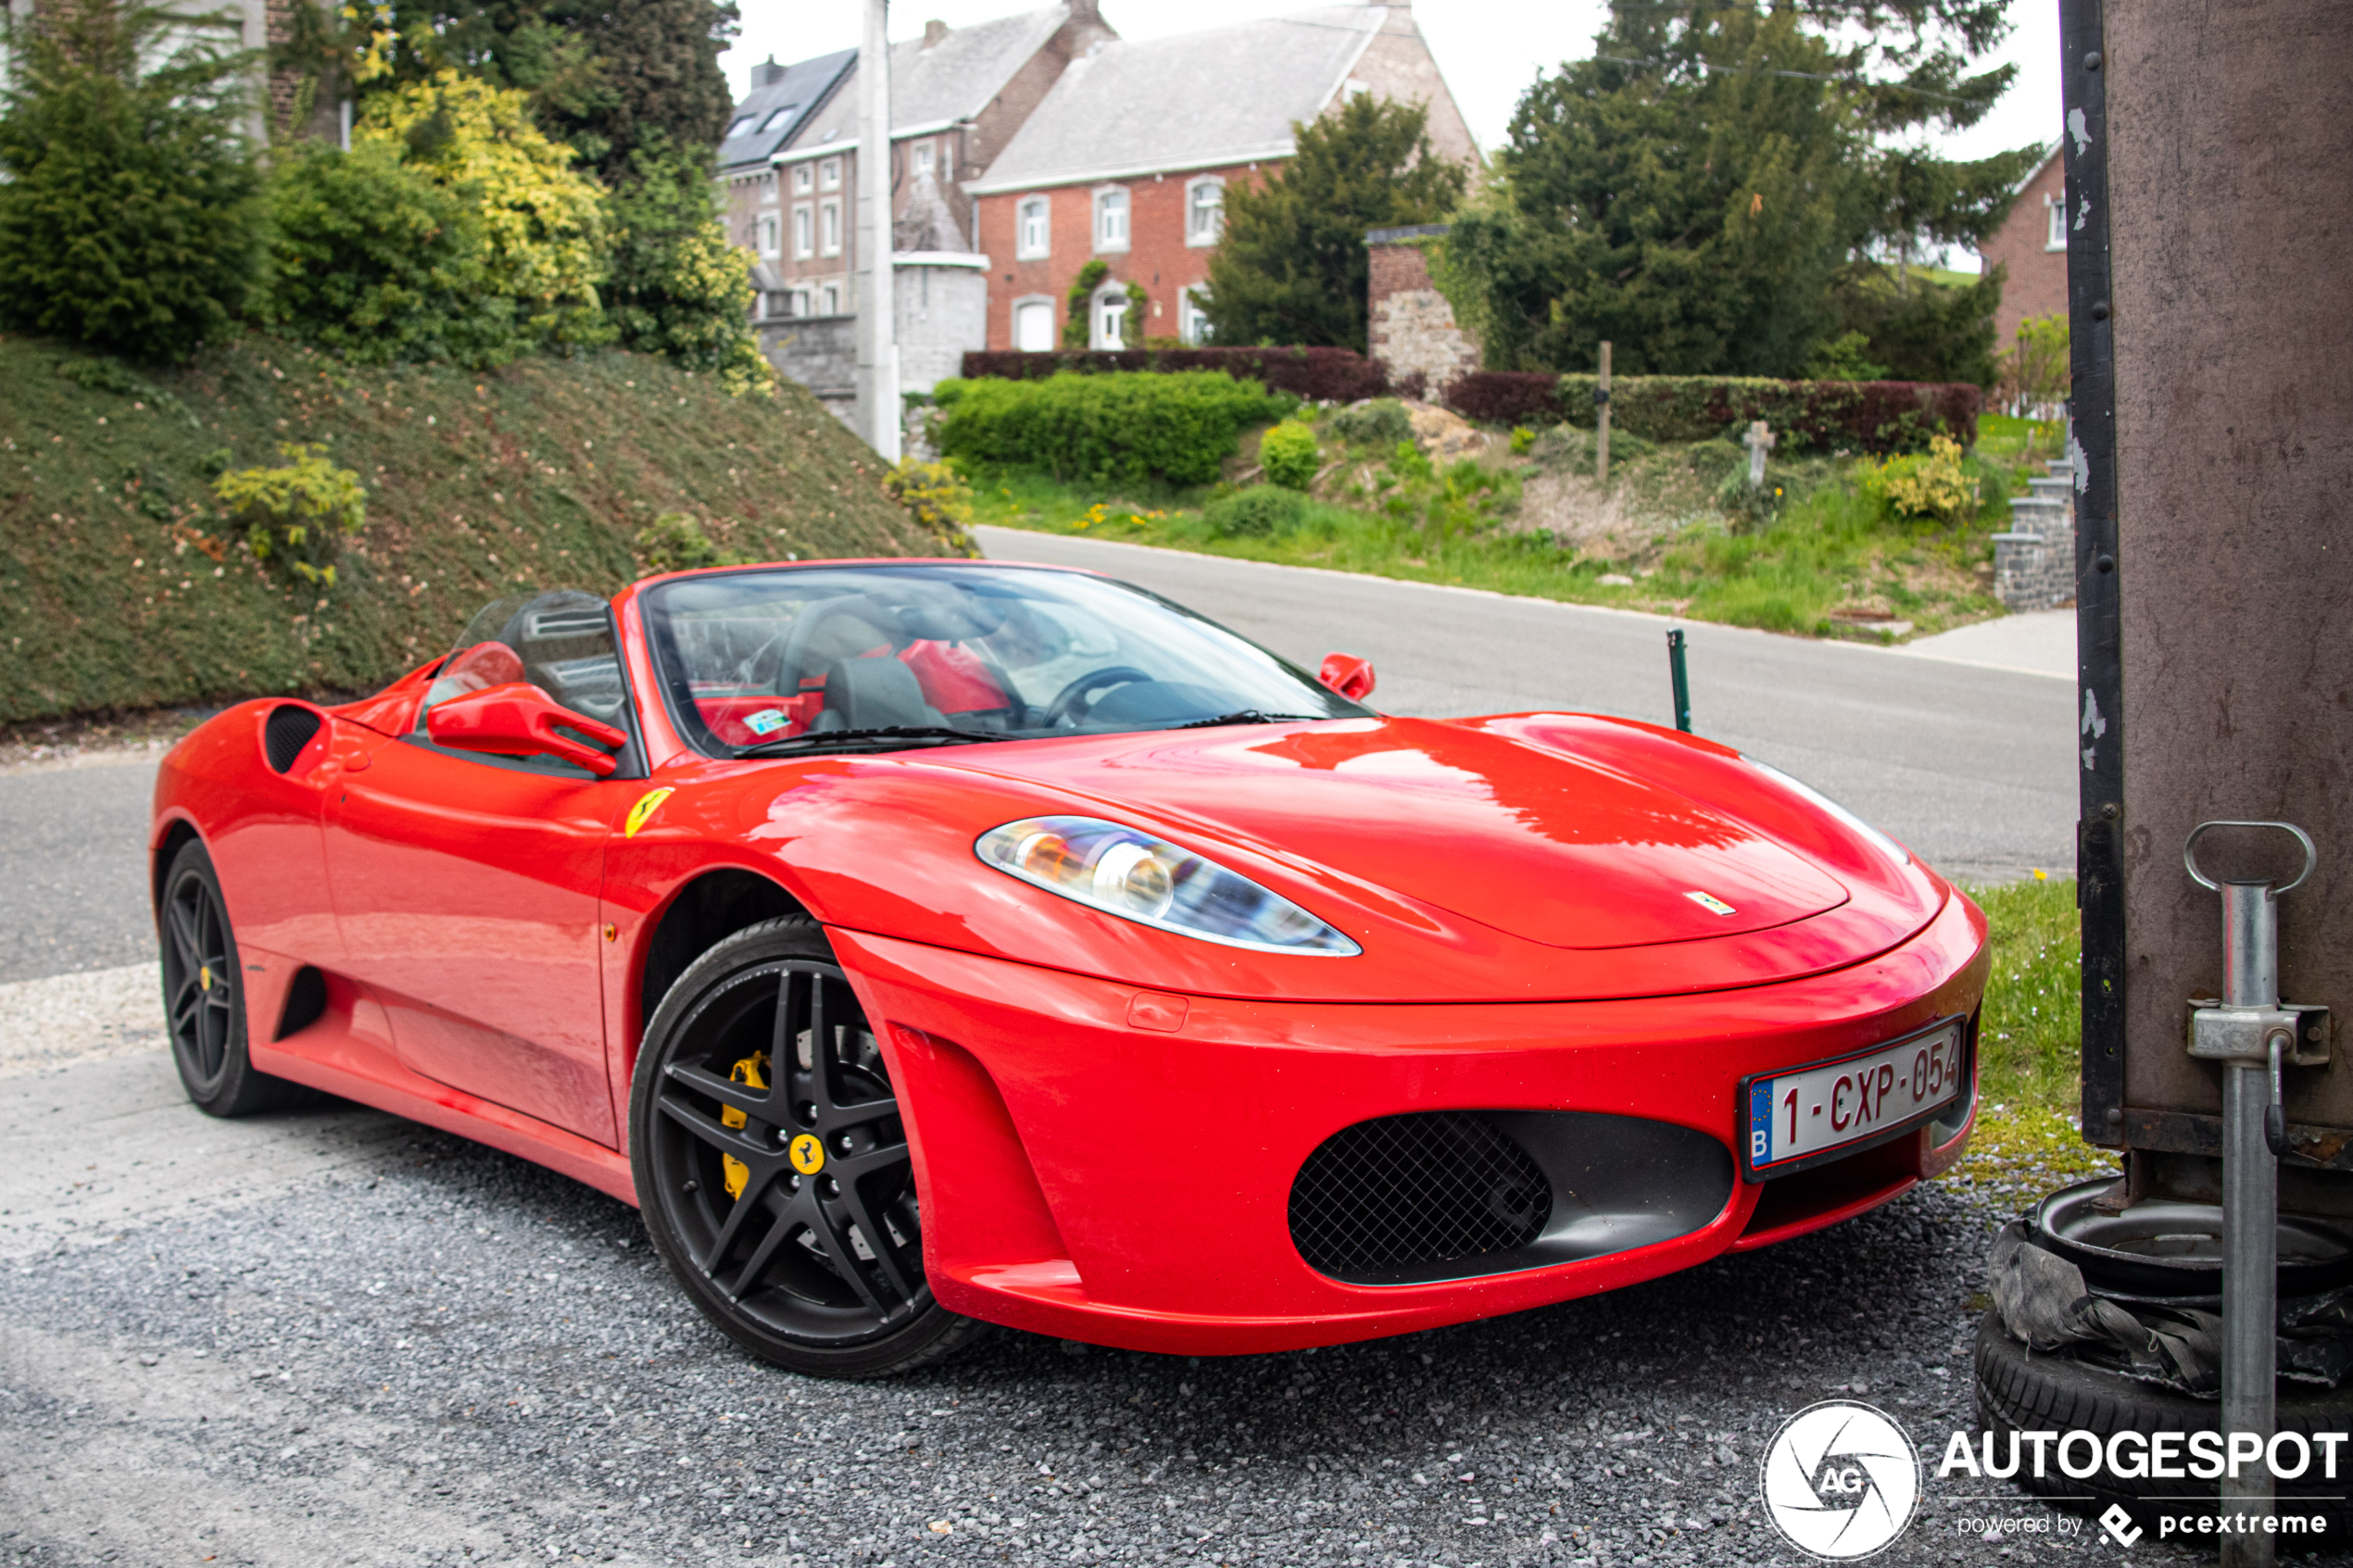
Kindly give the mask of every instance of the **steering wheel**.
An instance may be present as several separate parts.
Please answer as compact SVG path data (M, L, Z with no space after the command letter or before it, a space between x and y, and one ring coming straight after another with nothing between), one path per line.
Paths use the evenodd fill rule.
M1090 695L1103 687L1155 680L1154 676L1135 667L1113 666L1092 671L1075 680L1065 686L1046 709L1043 721L1045 727L1054 727L1067 721L1075 724L1084 720L1090 707Z

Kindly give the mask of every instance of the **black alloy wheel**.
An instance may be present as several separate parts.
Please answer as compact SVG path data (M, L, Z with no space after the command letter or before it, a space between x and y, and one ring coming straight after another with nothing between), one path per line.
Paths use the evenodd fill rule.
M760 923L717 943L674 982L648 1026L632 1087L631 1159L640 1208L656 1249L698 1306L724 1332L754 1354L800 1373L838 1377L888 1376L944 1358L977 1332L978 1325L938 1306L924 1278L921 1223L911 1150L878 1040L815 922L796 915Z
M231 1118L293 1106L309 1098L309 1090L254 1070L249 1060L245 991L237 947L214 868L201 842L192 838L179 849L167 871L157 912L161 973L166 1019L176 1067L191 1101L208 1114Z

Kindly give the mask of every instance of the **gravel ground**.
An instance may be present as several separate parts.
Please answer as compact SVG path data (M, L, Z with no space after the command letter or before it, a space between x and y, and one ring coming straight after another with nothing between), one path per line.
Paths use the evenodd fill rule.
M0 1078L84 1060L157 1050L167 1045L157 962L146 961L112 969L69 972L40 979L0 984Z
M653 1261L633 1211L565 1179L461 1141L417 1129L253 1205L65 1239L0 1269L0 1563L468 1563L570 1561L786 1565L1014 1562L1732 1564L1800 1562L1760 1516L1755 1476L1763 1444L1789 1412L1844 1390L1896 1414L1931 1462L1968 1414L1972 1298L1994 1229L2025 1194L1936 1185L1831 1232L1605 1297L1400 1339L1299 1354L1204 1361L1103 1350L1007 1333L933 1373L874 1387L809 1381L751 1362L701 1323ZM1880 1562L1969 1562L2008 1555L2114 1553L2023 1497L1969 1502L1962 1480L1931 1483L1921 1517ZM1957 1527L1990 1514L2054 1531L2006 1550ZM2188 1561L2145 1539L2135 1559Z

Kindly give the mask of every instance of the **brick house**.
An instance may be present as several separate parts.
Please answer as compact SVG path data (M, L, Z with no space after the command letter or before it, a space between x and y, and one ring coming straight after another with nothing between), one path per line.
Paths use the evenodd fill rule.
M789 65L779 65L773 57L752 69L749 94L736 106L716 157L724 195L725 226L729 238L750 254L756 318L784 314L789 285L779 265L783 259L786 220L773 157L808 120L837 97L850 76L857 51L846 50Z
M1995 318L1997 352L2015 345L2020 323L2026 320L2067 312L2067 237L2069 226L2059 144L2055 141L2020 185L2009 217L1980 250L1986 270L2004 265L2007 270L2002 300Z
M1139 42L1106 41L1072 63L985 171L965 185L977 208L976 250L989 257L988 348L1050 349L1059 345L1068 293L1083 265L1100 257L1110 270L1087 304L1089 347L1122 347L1157 337L1200 342L1205 323L1190 295L1204 286L1227 186L1255 180L1295 150L1291 128L1363 92L1428 107L1430 141L1439 156L1468 162L1477 156L1467 127L1415 23L1409 5L1340 5L1186 34ZM1144 290L1146 320L1128 321L1130 281Z
M1021 126L1070 61L1114 33L1101 21L1094 0L1070 2L960 29L930 21L923 38L891 44L890 75L895 250L904 252L972 254L971 204L959 182L978 174ZM768 315L800 319L854 315L856 162L860 149L855 50L843 53L839 75L764 155L774 202L776 249L759 257L774 277Z

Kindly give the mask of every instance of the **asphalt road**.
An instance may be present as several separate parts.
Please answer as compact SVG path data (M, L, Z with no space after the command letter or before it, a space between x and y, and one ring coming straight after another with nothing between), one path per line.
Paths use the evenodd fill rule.
M1969 882L2013 879L2037 867L2072 874L2076 811L2071 681L1917 658L1888 650L1693 622L1686 627L1694 729L1793 773L1892 833L1948 875ZM1389 712L1441 717L1563 708L1673 722L1661 618L1337 572L1323 572L1057 535L985 528L976 531L988 556L1101 570L1195 608L1312 671L1332 650L1370 658L1379 677L1372 703Z
M145 760L0 774L0 984L75 971L109 968L155 958L155 933L148 909L144 847L156 766Z

